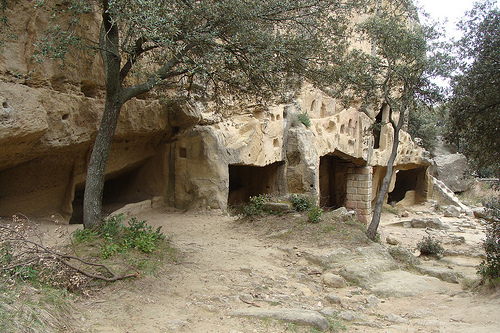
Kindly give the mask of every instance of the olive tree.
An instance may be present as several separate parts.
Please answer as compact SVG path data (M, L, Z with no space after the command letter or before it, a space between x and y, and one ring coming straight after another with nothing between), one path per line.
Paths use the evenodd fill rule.
M357 25L357 31L362 47L354 48L344 62L338 67L343 69L340 78L340 83L349 89L351 99L359 99L368 107L374 108L382 103L387 105L389 109L389 122L393 131L393 143L387 163L387 170L382 182L380 190L377 196L372 219L367 229L367 235L371 240L375 239L380 221L382 208L390 183L393 172L393 167L397 157L399 142L399 134L410 112L417 100L429 100L439 97L439 88L429 80L436 75L445 74L444 67L435 66L441 63L444 54L437 52L432 53L431 41L435 40L439 35L435 28L420 24L417 11L411 0L391 0L389 1L375 1L366 18ZM365 46L371 44L371 49Z
M257 96L267 100L277 97L289 97L300 88L303 79L319 84L325 81L326 73L333 59L340 58L347 48L348 16L353 5L351 1L325 0L98 0L93 1L77 0L54 0L57 5L58 15L66 15L71 18L67 28L55 23L49 28L46 36L38 45L38 57L63 58L71 48L98 50L103 61L106 93L104 111L88 166L84 198L84 227L90 227L101 221L102 197L106 167L111 145L121 108L128 101L159 86L179 91L188 89L195 84L203 87L214 99L223 94L232 94L240 97ZM90 36L78 33L79 16L96 14L101 18L100 36ZM53 6L53 1L38 1L39 6Z

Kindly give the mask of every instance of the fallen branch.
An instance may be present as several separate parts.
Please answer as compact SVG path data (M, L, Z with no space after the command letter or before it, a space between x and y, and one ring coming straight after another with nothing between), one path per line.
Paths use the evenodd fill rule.
M0 230L3 234L7 234L7 237L2 237L0 243L0 247L4 248L8 246L14 253L8 253L10 257L6 262L9 265L0 266L0 270L4 271L8 271L19 267L23 267L44 260L52 260L61 264L89 278L102 280L108 282L112 282L133 277L139 277L139 272L131 273L125 273L119 276L107 266L100 263L94 263L75 256L68 255L60 253L40 243L30 240L21 232L9 226L0 225ZM90 271L77 266L70 261L75 261L87 266L97 269L103 269L109 276L94 273ZM14 247L13 243L17 243Z
M249 301L248 301L244 299L240 296L239 299L243 302L250 305L257 307L259 307L261 306L253 302Z

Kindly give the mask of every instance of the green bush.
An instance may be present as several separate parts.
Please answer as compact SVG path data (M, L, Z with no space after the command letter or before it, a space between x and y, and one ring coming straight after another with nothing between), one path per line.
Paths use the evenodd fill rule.
M263 213L265 203L267 202L267 197L261 194L259 195L250 197L250 202L243 207L243 214L248 217L251 217L259 215Z
M309 198L305 196L301 196L296 194L291 194L293 195L290 195L289 199L292 204L293 208L298 212L306 211L310 209L312 207L312 203L310 199Z
M428 237L424 237L421 241L417 243L417 247L420 251L420 254L424 256L434 256L438 258L444 253L444 249L442 246L440 241L430 236L426 236Z
M484 279L492 282L500 278L500 198L491 198L484 204L488 209L492 217L487 220L486 231L486 238L483 242L483 247L486 253L486 257L482 262L479 267L478 273L483 276Z
M303 112L305 113L300 113L298 116L299 121L303 124L308 128L312 125L311 124L309 116L307 112Z
M309 222L314 223L318 223L321 221L323 212L322 208L321 208L317 206L312 206L308 211L308 216Z
M165 239L160 226L155 230L144 221L139 221L134 217L128 221L128 226L124 226L122 222L124 219L123 215L116 215L104 220L94 228L74 231L73 238L78 242L89 242L100 238L102 242L101 253L104 259L108 258L127 249L137 249L145 253L149 253L154 251L160 241Z

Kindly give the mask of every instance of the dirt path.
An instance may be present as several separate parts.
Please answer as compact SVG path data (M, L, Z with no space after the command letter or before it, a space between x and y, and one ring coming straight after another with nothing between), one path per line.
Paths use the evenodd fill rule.
M442 283L445 288L439 293L428 293L418 296L399 298L390 298L373 297L370 292L351 284L340 288L327 287L322 278L326 268L314 264L301 257L301 253L315 250L289 240L267 238L263 232L254 229L250 223L243 224L230 217L212 214L176 213L166 213L159 211L149 211L138 217L155 226L162 226L164 233L172 236L173 243L184 255L181 262L171 267L158 277L144 277L132 283L122 281L106 288L101 292L89 298L82 298L78 306L83 314L86 331L97 332L312 332L312 327L301 327L281 321L252 319L230 316L231 311L248 308L263 309L298 308L327 312L345 320L331 319L335 328L345 327L348 332L500 332L500 299L495 296L482 296L462 291L458 284ZM393 234L408 244L418 238L408 232L416 232L397 225L398 220L394 217L387 217L382 228L383 235ZM458 267L467 274L473 274L478 258L450 257L449 266Z

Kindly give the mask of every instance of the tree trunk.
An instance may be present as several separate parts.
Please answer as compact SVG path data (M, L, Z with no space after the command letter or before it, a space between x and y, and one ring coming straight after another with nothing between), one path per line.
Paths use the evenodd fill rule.
M394 126L394 123L392 123L394 128L394 134L392 150L387 165L387 170L382 183L380 190L377 197L375 205L372 219L367 229L366 233L367 237L373 241L376 239L377 232L380 222L382 209L385 197L387 193L389 187L393 172L393 168L395 160L397 156L398 149L399 143L399 133L404 121L404 116L406 112L402 112L398 121L398 124Z
M100 126L91 155L87 171L84 199L83 212L83 218L84 228L89 228L100 222L102 217L102 199L105 177L107 163L114 134L117 124L122 104L119 100L118 96L107 96L106 100L104 113L101 121Z
M123 91L122 83L120 79L120 67L121 61L119 47L119 30L110 15L107 0L102 0L102 19L99 44L101 57L103 61L106 90L106 96L105 107L98 132L91 155L88 167L85 187L83 209L83 220L84 228L90 228L100 222L102 217L102 199L106 169L112 141L117 124L121 108L125 101L122 98Z

